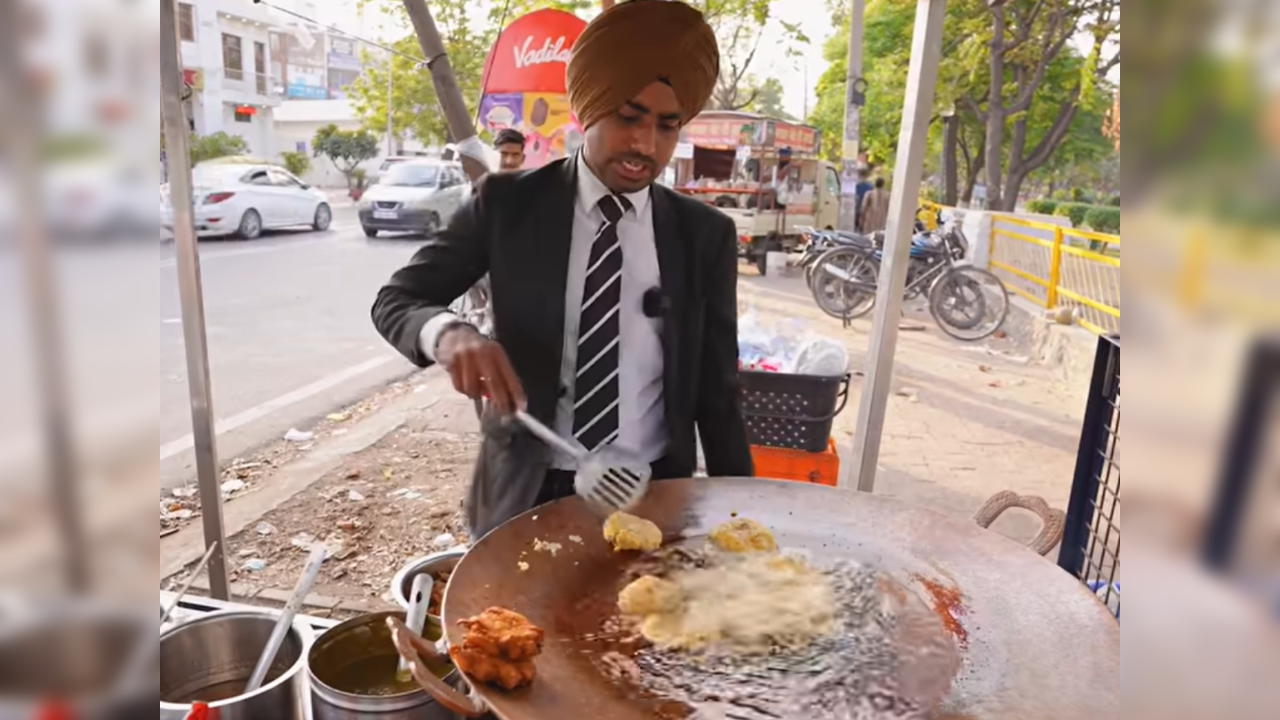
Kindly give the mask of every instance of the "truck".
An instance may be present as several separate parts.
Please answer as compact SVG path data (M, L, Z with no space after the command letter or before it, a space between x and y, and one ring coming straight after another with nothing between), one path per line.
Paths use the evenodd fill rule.
M705 111L684 126L673 161L675 190L709 203L733 219L738 234L740 255L765 275L767 253L774 251L791 252L804 241L803 228L833 229L837 223L842 185L837 167L818 158L820 134L816 128L751 113L728 111Z

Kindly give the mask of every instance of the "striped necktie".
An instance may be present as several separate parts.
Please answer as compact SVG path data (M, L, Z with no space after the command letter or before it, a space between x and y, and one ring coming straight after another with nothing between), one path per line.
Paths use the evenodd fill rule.
M618 437L619 371L620 332L619 311L623 256L617 229L618 222L631 205L625 197L607 194L597 203L605 219L596 234L588 261L579 326L573 433L577 440L589 450L614 441Z

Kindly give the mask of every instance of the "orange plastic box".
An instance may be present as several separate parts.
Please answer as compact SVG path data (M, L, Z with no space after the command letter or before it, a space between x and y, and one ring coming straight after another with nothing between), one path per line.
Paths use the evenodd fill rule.
M833 439L828 438L827 449L819 454L795 450L752 445L750 448L754 464L755 477L813 483L836 487L839 471L839 459Z

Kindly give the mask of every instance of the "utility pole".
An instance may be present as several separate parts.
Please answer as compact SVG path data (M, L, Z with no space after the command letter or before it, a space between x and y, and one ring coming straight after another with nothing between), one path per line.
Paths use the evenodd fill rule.
M442 39L425 0L401 0L413 25L427 67L431 74L434 88L452 140L462 151L468 146L476 144L476 133L473 120L457 83L456 77L444 47ZM490 171L485 162L464 152L459 152L463 169L471 180L475 181Z
M843 132L841 197L838 223L841 230L854 231L857 208L856 186L858 179L860 144L860 108L864 104L866 84L862 77L863 32L865 7L864 0L851 0L846 83L846 100Z

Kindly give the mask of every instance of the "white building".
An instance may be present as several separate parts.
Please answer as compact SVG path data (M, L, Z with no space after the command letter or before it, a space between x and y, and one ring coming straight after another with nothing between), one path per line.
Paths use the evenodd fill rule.
M203 135L221 131L244 138L254 156L272 158L282 149L275 146L272 135L275 108L281 103L281 89L271 81L269 31L275 22L273 16L264 6L255 4L250 0L194 0L178 3L179 28L184 76L194 91L186 105L193 132Z

